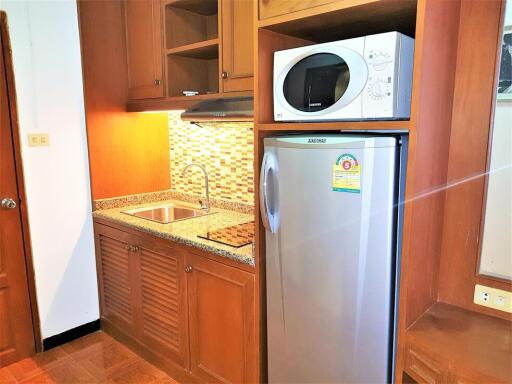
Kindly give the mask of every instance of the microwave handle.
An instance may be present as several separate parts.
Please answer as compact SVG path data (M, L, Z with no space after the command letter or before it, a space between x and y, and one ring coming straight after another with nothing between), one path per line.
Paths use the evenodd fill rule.
M259 198L260 202L260 210L263 224L266 230L272 233L277 232L278 216L277 212L270 212L268 201L268 195L267 191L268 181L269 175L271 171L276 172L277 168L277 163L275 157L272 153L266 152L263 158L260 176L260 194Z

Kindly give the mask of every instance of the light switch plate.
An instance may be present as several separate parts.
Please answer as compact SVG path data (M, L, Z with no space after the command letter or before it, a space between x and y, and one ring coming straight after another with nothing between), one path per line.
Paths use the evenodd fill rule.
M28 145L31 146L49 146L49 134L45 133L39 133L37 134L28 134Z
M477 284L475 285L474 298L474 304L480 305L502 311L512 313L512 292L489 287Z

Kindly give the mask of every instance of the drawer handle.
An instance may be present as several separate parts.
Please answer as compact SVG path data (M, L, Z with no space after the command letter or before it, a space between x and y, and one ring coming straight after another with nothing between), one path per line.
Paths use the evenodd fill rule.
M191 273L193 269L193 267L189 265L190 266L186 266L185 268L185 272L187 273Z

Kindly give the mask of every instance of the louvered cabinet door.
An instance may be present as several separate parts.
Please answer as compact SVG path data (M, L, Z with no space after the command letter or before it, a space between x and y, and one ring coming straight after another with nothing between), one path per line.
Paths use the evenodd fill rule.
M142 244L138 252L138 274L140 281L140 303L141 307L140 320L140 331L143 343L162 355L170 358L184 368L188 366L188 342L186 296L186 286L184 281L183 256L178 248L164 246L146 239L140 238Z
M132 275L131 271L132 267L134 252L130 250L130 235L126 233L105 226L97 225L96 230L97 263L100 293L101 311L102 318L107 320L115 326L124 331L132 333L134 329L134 311L132 291Z

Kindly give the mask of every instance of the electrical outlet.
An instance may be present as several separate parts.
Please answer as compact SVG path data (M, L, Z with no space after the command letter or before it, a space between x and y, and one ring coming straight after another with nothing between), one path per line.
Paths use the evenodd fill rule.
M480 305L492 308L498 310L507 312L512 313L512 292L506 291L484 286L478 284L475 285L474 298L474 304Z
M49 146L49 134L45 133L39 133L37 134L28 134L28 145L31 146Z

